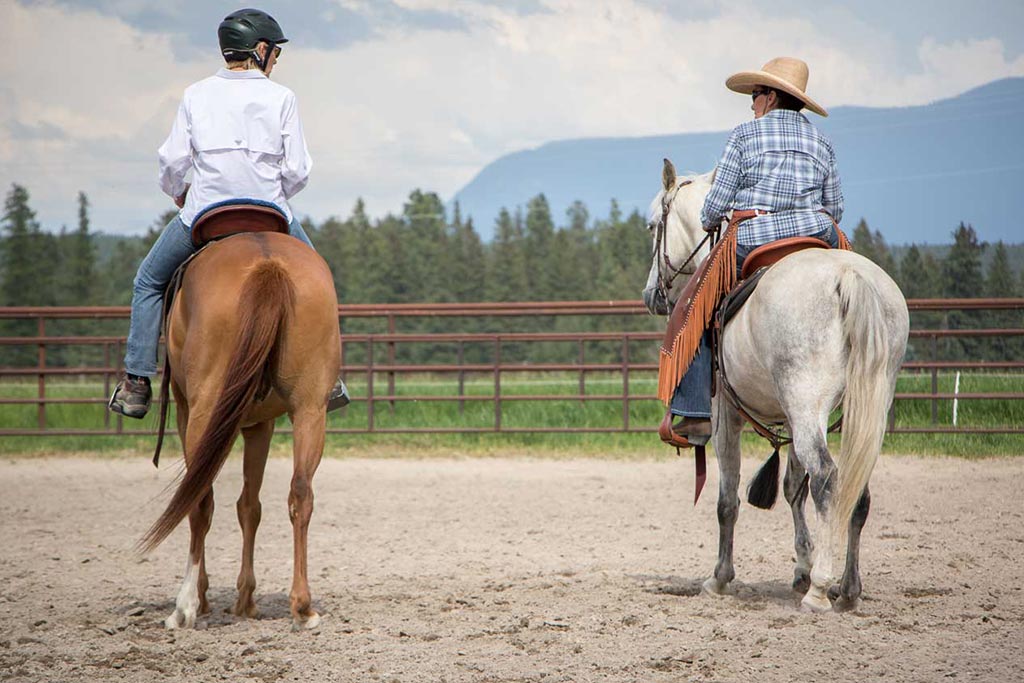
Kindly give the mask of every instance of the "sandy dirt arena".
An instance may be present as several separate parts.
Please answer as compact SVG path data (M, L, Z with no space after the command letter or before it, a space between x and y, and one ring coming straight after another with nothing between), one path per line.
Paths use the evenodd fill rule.
M854 613L803 614L790 587L793 564L791 516L784 502L766 512L742 505L736 540L737 594L717 599L698 592L717 559L716 463L709 463L709 488L695 508L692 504L693 466L690 458L643 461L498 459L324 460L315 480L316 504L310 535L310 576L315 605L325 618L314 632L292 632L288 605L292 543L285 505L291 461L270 460L256 558L258 620L238 620L224 613L234 600L241 545L234 504L241 487L241 459L231 458L216 485L217 509L207 548L211 610L193 631L165 631L162 621L170 612L186 565L187 523L146 559L134 554L133 544L159 514L178 466L172 458L157 472L140 453L139 459L0 459L0 679L22 681L738 681L1024 681L1024 458L971 461L936 458L883 457L872 480L872 510L863 538L862 565L865 599ZM744 481L759 463L746 461Z

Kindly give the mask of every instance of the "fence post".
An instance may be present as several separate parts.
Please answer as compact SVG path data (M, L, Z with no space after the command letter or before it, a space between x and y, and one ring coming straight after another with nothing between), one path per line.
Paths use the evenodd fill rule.
M395 341L389 340L387 347L388 348L387 359L389 365L393 366L395 363ZM390 396L395 396L395 374L393 370L389 370L388 375L388 392ZM388 334L392 335L396 333L395 319L393 313L388 313L387 317L388 325ZM389 409L393 412L395 405L394 399L389 400Z
M123 360L124 355L122 352L122 344L119 338L116 347L116 352L118 360L117 368L120 370ZM116 433L119 435L123 433L123 415L117 412L116 421ZM185 447L183 443L181 447Z
M103 364L104 370L104 397L107 398L111 395L110 380L110 374L108 370L110 367L110 343L104 343L104 357ZM111 410L103 409L104 421L104 428L109 430Z
M579 339L578 342L578 362L580 366L578 383L579 387L580 401L581 405L585 405L585 399L583 398L585 394L585 371L583 367L585 363L585 343L583 339Z
M937 426L938 418L937 399L935 395L938 393L937 368L933 366L931 369L931 387L932 397L931 402L932 424ZM937 335L933 334L931 337L931 359L933 363L937 362Z
M629 338L624 334L622 342L622 368L623 424L624 431L628 431L630 426L629 413Z
M46 406L45 402L46 388L46 377L45 373L46 363L46 350L45 343L40 339L38 346L38 366L39 370L38 381L38 394L39 402L37 407L38 423L38 427L40 431L45 431L46 427ZM39 316L38 321L37 336L41 338L45 336L45 319Z
M366 364L367 362L367 409L368 431L373 433L375 426L374 395L374 339L373 335L369 335L367 343Z
M465 372L462 368L464 364L464 341L459 339L457 353L458 364L460 368L458 375L458 394L460 398L458 403L460 416L464 414L464 401L462 398L464 395L464 390Z
M501 399L501 372L500 368L502 349L501 339L499 335L495 340L494 367L494 391L495 413L495 431L500 433L502 420Z

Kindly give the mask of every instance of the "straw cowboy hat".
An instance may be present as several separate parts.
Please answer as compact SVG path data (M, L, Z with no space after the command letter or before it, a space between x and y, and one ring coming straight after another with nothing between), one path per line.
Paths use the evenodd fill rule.
M824 117L828 116L828 112L805 93L809 72L807 64L801 60L789 57L778 57L765 64L760 71L739 72L729 77L726 82L727 88L736 92L749 95L757 85L770 87L787 93L803 102L808 109Z

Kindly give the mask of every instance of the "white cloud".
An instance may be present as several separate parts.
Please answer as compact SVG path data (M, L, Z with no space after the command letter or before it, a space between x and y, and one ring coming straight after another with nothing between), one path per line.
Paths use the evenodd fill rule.
M724 90L723 80L734 71L756 68L778 53L801 56L811 64L810 93L822 104L899 105L925 103L1004 76L1024 74L1024 57L1008 60L998 39L945 43L924 39L914 68L894 68L891 57L900 38L896 30L866 43L867 30L853 20L817 26L809 19L763 13L753 6L727 6L717 15L704 4L697 20L638 0L548 0L544 12L522 12L499 3L446 0L401 0L402 9L455 14L466 30L430 30L385 26L377 40L357 42L342 50L313 49L290 43L273 77L296 91L315 164L310 186L295 199L296 209L320 219L347 212L360 195L373 215L399 210L409 191L418 186L450 196L489 162L503 154L554 139L594 136L642 135L725 129L749 117L749 100ZM0 89L12 103L0 113L0 182L26 184L45 227L74 222L74 194L81 188L93 199L94 225L104 230L137 231L170 205L155 186L155 150L167 132L183 88L217 68L215 53L206 61L176 62L168 38L139 31L118 19L94 13L4 2L0 7L0 23L8 28L8 59L0 61Z

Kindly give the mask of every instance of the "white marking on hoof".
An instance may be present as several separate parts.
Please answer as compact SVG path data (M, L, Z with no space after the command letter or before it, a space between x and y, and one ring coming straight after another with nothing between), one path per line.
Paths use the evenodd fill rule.
M832 606L824 590L812 585L801 601L801 610L813 613L819 613L831 611Z
M180 628L189 629L194 628L196 619L196 612L186 613L179 609L175 609L175 611L165 619L164 624L168 630L175 630Z
M313 612L306 620L302 621L297 619L293 620L293 630L297 631L304 630L312 630L318 628L320 625L322 620L320 614Z
M722 586L715 577L709 577L702 585L701 593L710 596L718 598L729 595L733 592L728 584Z
M167 629L188 628L194 628L200 603L198 589L198 583L200 571L199 564L190 562L188 566L177 598L175 611L164 621Z

